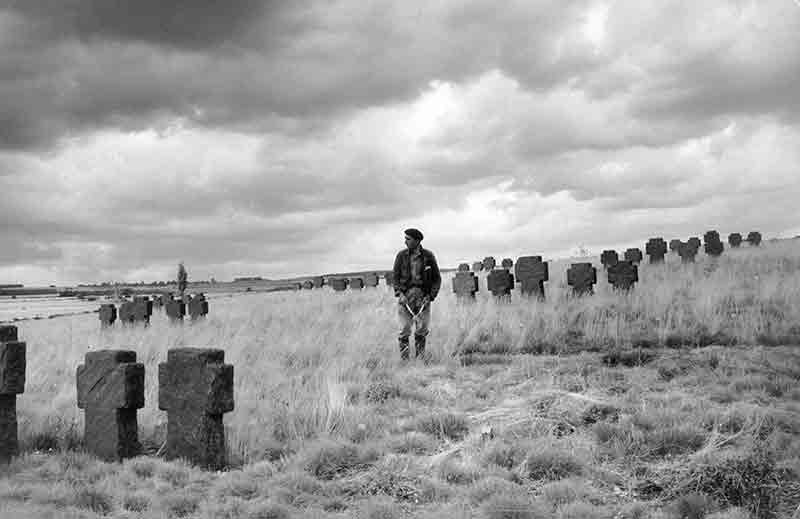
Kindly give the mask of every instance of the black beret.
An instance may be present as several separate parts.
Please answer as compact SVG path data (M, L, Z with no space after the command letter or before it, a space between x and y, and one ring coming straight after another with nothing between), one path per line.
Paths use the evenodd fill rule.
M419 241L423 241L423 236L422 232L417 229L414 228L410 228L405 230L405 235L407 235Z

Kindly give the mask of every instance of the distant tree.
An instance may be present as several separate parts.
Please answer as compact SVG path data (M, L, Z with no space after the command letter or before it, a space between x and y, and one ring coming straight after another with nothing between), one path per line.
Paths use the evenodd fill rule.
M178 266L177 280L179 295L183 298L187 285L188 276L185 268L183 262L180 262Z

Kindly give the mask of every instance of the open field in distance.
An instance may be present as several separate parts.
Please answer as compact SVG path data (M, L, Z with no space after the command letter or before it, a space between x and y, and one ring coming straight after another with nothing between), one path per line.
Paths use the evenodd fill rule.
M596 295L579 299L567 298L566 263L551 263L546 302L523 300L515 293L510 303L497 303L487 294L484 275L476 304L459 305L446 274L440 296L434 303L429 347L433 362L401 364L396 343L395 300L386 286L358 292L322 290L243 295L213 301L208 319L172 327L162 314L155 314L150 327L100 329L96 314L18 323L20 338L28 343L27 391L17 399L23 454L0 477L0 513L22 517L281 517L680 518L791 517L800 502L800 245L797 241L727 252L715 263L701 254L696 265L681 266L673 255L666 266L640 265L640 282L630 295L612 293L599 267ZM157 409L157 367L169 348L181 346L219 347L235 367L236 410L225 416L231 471L211 473L152 457L165 438L166 414ZM76 407L75 371L87 349L134 349L147 368L146 407L139 412L140 439L150 455L118 464L101 463L80 452L82 413Z

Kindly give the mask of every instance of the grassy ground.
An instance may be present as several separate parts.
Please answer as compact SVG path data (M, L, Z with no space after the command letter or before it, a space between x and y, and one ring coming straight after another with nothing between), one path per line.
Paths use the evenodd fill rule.
M387 288L335 294L327 290L239 296L214 305L206 322L171 326L158 314L149 328L100 330L95 315L20 324L20 335L28 344L28 383L18 402L23 455L0 472L0 517L282 517L679 518L792 517L800 501L800 249L786 241L756 250L741 250L685 268L672 257L666 266L641 266L639 287L630 295L613 294L602 279L593 298L568 299L564 281L566 265L552 265L547 301L495 302L483 291L474 305L457 304L446 278L441 297L433 304L432 362L400 364L395 337L395 305ZM119 464L104 464L81 452L82 413L76 407L74 372L88 348L135 349L147 370L146 408L139 412L140 438L150 454L164 441L166 414L157 410L157 365L170 347L185 346L222 347L235 369L236 410L225 417L231 470L215 474L147 455Z

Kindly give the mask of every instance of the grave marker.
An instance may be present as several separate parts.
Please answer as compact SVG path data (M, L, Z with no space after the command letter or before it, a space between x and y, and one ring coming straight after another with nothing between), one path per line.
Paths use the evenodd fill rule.
M517 282L521 284L520 291L523 296L535 295L540 299L544 299L545 295L544 286L544 282L549 280L548 262L543 262L541 256L524 256L518 258L515 267L515 275Z
M485 257L482 263L482 269L488 272L490 272L495 268L496 264L494 257L490 256L486 256L488 257Z
M731 233L728 237L728 241L729 245L733 248L739 248L742 242L742 235L739 233Z
M724 246L720 239L718 231L711 230L704 234L704 248L707 255L716 257L721 255L724 250Z
M462 263L458 265L457 272L468 272L470 271L470 267L469 264L465 263Z
M321 276L316 276L311 278L312 284L313 284L313 288L320 288L324 286L324 278Z
M118 315L120 322L124 324L133 324L135 321L135 303L132 301L125 301L120 304Z
M137 410L144 407L144 391L145 369L143 364L136 362L136 352L126 350L99 350L86 353L84 363L77 368L76 376L77 386L77 406L85 412L84 442L89 452L106 461L118 461L138 455L142 449L138 439Z
M117 318L117 310L114 304L102 304L98 312L101 325L102 328L108 327L113 325Z
M342 291L346 290L348 282L347 278L333 278L329 279L329 283L331 287L332 287L334 291Z
M697 251L701 248L701 242L700 238L696 237L690 237L687 241L686 243Z
M186 313L186 304L181 300L177 300L170 298L165 305L165 310L168 317L171 322L182 321Z
M167 411L168 417L165 455L167 459L184 458L193 463L212 470L222 469L226 464L223 414L234 410L233 387L233 365L224 364L224 351L217 349L189 348L177 348L168 350L167 361L158 365L159 393L159 409Z
M691 263L695 262L695 256L697 255L698 249L693 243L688 242L684 243L682 242L678 250L678 253L681 258L682 263Z
M608 282L612 285L615 290L628 291L633 288L634 284L639 281L638 274L638 266L629 261L622 261L608 268Z
M478 277L472 272L459 270L456 273L452 281L453 287L453 291L457 296L458 299L475 299L475 294L478 290Z
M18 394L24 393L26 362L26 343L18 341L17 328L12 325L0 325L0 463L5 463L18 453L18 427L16 409L16 399Z
M186 309L192 320L194 320L205 317L208 313L210 307L203 293L199 293L189 299L189 302Z
M352 277L349 281L350 288L353 290L360 290L364 288L364 282L362 278L360 277Z
M607 269L612 266L619 262L619 257L617 251L613 250L604 250L601 255L601 264Z
M663 263L665 254L667 253L667 245L663 238L651 238L646 245L646 252L650 259L651 264Z
M638 248L628 248L624 254L624 260L629 261L637 264L642 262L643 256L642 251Z
M751 246L758 246L761 244L762 240L762 236L760 232L755 231L751 231L748 235L747 240Z
M509 296L514 286L514 275L506 269L495 269L490 271L487 277L487 289L496 297L504 297Z
M669 250L672 252L678 253L679 248L682 242L678 239L671 239L669 243Z
M303 283L303 289L310 290L314 288L314 286L313 281L309 280L305 280Z
M363 282L364 280L364 285L367 287L377 287L379 282L377 274L373 273L367 273L364 277Z
M567 272L567 281L573 290L573 295L580 296L593 294L593 285L597 283L596 269L591 263L585 262L580 263L573 263Z

